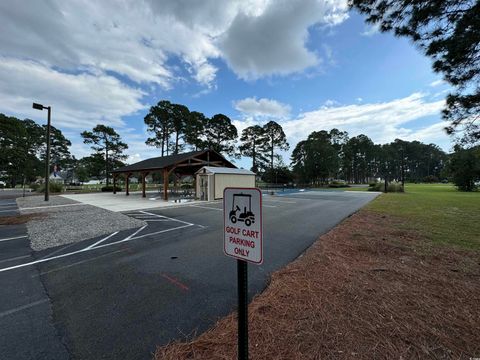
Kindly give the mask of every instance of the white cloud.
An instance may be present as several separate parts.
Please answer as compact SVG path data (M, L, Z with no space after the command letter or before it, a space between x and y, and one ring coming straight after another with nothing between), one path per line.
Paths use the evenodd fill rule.
M0 3L0 21L2 28L0 35L0 55L11 58L36 60L49 66L74 71L79 68L88 69L94 73L112 71L127 77L138 83L153 83L168 89L178 76L168 60L176 56L186 65L194 80L208 86L214 81L217 70L210 60L223 56L240 77L253 71L257 77L274 73L286 74L304 69L319 62L317 56L305 48L309 27L315 24L337 24L347 18L346 0L271 1L267 0L231 1L206 0L193 2L186 0L130 0L118 2L92 1L29 0L18 4ZM247 65L236 56L239 50Z
M277 100L262 98L257 100L256 97L251 97L240 100L234 102L234 108L242 113L247 116L261 118L261 117L280 118L285 118L290 114L291 108L289 105L276 101Z
M328 108L340 105L340 103L338 101L330 99L328 99L324 102L324 106L321 108Z
M317 54L307 49L306 44L309 28L316 24L327 25L333 25L341 22L347 18L347 5L344 1L288 0L280 0L276 1L270 1L261 14L254 16L241 11L236 15L230 26L220 38L219 46L230 67L243 79L255 79L266 75L287 74L300 71L319 64L320 60Z
M439 86L446 83L445 82L445 81L441 79L439 79L434 81L429 84L430 87L435 87Z
M416 140L427 143L435 143L441 146L446 150L451 147L450 142L450 138L446 134L444 130L447 124L443 121L441 121L431 125L421 128L417 130L411 130L411 133L404 138L404 140L412 141Z
M370 37L380 32L380 24L372 24L374 25L370 25L366 26L365 30L360 34L363 36Z
M0 104L0 110L21 117L30 117L34 119L44 119L47 115L41 115L38 110L32 109L32 102L37 102L52 106L52 119L53 125L61 128L82 129L92 128L99 123L114 126L124 126L123 116L134 114L146 107L140 102L145 93L139 89L128 87L114 77L102 73L94 75L87 73L83 73L75 75L63 73L52 69L44 65L30 61L23 61L0 57L0 96L2 100Z
M371 138L375 143L385 143L390 142L397 138L430 142L437 142L447 150L450 138L441 130L445 125L440 119L440 111L444 105L444 100L436 101L428 101L425 94L415 93L406 97L382 103L367 103L347 105L332 107L321 107L317 110L303 113L296 118L281 122L289 141L293 146L301 140L307 137L312 131L327 130L334 128L349 132L350 136L365 134ZM418 125L416 121L430 116L438 116L439 121L432 125Z
M451 90L447 88L433 94L432 97L433 98L445 97L445 95L451 91Z
M159 40L154 36L154 28L149 26L154 19L148 8L133 5L126 2L111 3L103 2L83 2L37 1L33 0L14 6L3 3L0 13L2 28L0 39L2 54L9 57L33 59L55 67L75 71L80 67L103 71L113 71L126 76L137 82L151 82L166 87L172 76L171 71L163 64L167 59L166 52L169 48L156 46ZM170 24L170 31L181 31Z

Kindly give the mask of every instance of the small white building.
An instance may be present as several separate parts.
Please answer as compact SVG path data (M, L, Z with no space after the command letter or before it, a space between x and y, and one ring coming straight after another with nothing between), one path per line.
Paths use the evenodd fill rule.
M219 167L205 166L196 172L196 190L197 198L201 200L211 201L217 199L222 199L223 195L224 189L228 187L249 187L247 188L255 187L255 173L249 170L224 167Z

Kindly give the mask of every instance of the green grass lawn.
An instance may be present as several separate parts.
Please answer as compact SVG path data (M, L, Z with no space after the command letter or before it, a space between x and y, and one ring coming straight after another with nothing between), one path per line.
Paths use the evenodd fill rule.
M457 191L455 187L449 184L406 184L405 193L393 193L383 194L367 206L368 210L379 212L401 217L408 220L407 227L419 232L435 244L442 245L449 245L469 249L480 250L480 192L469 193Z

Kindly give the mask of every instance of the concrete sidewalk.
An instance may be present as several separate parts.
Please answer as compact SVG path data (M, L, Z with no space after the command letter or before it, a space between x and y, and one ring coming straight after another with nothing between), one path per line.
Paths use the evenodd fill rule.
M173 206L178 206L181 204L193 204L201 201L187 200L183 200L175 202L174 200L164 201L161 194L156 191L146 192L147 198L142 198L142 192L130 192L130 196L126 196L125 193L119 193L115 194L111 193L98 193L76 194L65 194L61 196L66 198L112 211L117 212L168 207Z

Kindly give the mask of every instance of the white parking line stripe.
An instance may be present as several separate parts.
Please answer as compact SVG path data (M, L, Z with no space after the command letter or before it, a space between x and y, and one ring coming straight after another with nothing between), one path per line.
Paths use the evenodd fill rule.
M146 225L142 227L124 239L124 240L128 240L135 236L136 235L148 226L149 225Z
M108 253L97 256L84 260L72 263L68 265L56 268L48 271L42 272L38 274L32 275L32 278L45 275L54 272L66 269L75 266L83 264L92 261L97 260L104 257L129 250L128 248L123 248L125 249L121 249Z
M118 231L116 232L115 232L100 240L89 246L84 249L84 250L88 250L105 241L117 234L118 234L119 231Z
M10 207L10 208L14 207L12 208L16 208L16 205L14 204L10 205L0 205L0 208Z
M146 234L135 237L114 242L105 244L101 244L95 247L87 249L83 249L68 253L48 258L38 260L27 263L17 265L1 269L0 268L0 273L36 264L49 261L66 257L81 253L90 251L105 247L114 245L128 241L139 239L147 236L154 235L167 232L184 228L194 226L194 224L189 224L187 225L181 226L173 228L151 233Z
M117 244L146 237L148 236L155 235L180 229L192 226L195 224L188 224L190 225L185 225L177 227L159 231L145 234L138 236L121 240L119 241L114 242L100 245L90 250L92 250Z
M0 313L0 318L6 316L13 314L20 311L25 310L38 305L48 302L48 299L41 299L43 300L36 301L29 304L25 305L9 310L5 311Z
M0 206L6 206L17 205L16 202L12 202L10 203L6 203L0 204Z
M59 255L52 257L42 259L26 263L13 266L1 269L0 268L0 272L3 272L11 270L28 266L33 265L39 263L50 261L56 259L62 258L76 254L86 251L83 248L82 250L78 250L73 252Z
M16 237L6 238L0 239L0 242L4 241L8 241L17 239L29 237L26 235L22 236L18 236Z
M70 244L62 247L48 254L37 259L38 260L47 258L53 256L53 255L63 251L74 246L78 244L79 243L74 242Z
M185 221L184 221L173 218L168 217L163 215L156 214L147 212L148 211L141 211L142 213L151 215L152 216L160 218L169 219L169 220L178 222L190 225L196 225Z
M272 205L262 204L262 207L276 208L278 206Z
M212 210L223 211L223 209L221 208L217 208L205 206L195 205L190 205L190 207L192 207L206 209Z
M12 261L21 259L30 257L30 255L23 255L25 256L20 256L6 259L0 260L0 263Z
M7 210L0 210L0 212L15 212L18 210L15 208Z
M98 245L94 247L90 247L68 253L62 254L56 256L45 258L30 262L9 267L0 269L0 273L24 267L57 259L63 258L77 254L95 250L101 248L110 246L125 242L142 238L153 235L164 233L189 227L196 225L191 223L180 220L166 217L161 215L154 214L148 213L154 216L161 218L165 218L186 224L186 225L176 227L164 230L133 237L114 242L103 244ZM113 236L113 234L110 235Z

